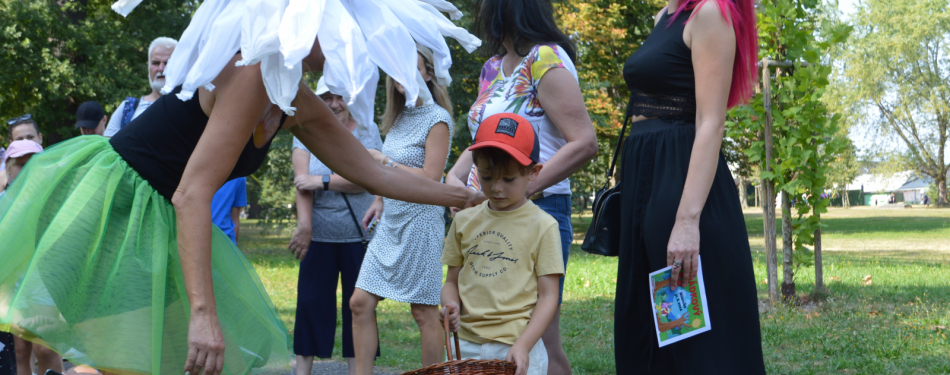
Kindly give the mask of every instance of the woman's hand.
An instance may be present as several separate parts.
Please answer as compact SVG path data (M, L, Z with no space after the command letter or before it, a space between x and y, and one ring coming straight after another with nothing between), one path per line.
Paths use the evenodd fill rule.
M525 375L530 364L529 358L529 354L530 350L526 350L526 349L519 345L513 345L506 355L506 361L513 362L516 366L515 375Z
M447 311L448 312L449 318L449 328L450 332L458 332L460 328L460 310L458 304L451 302L445 305L441 310L439 316L440 323L444 326L444 317Z
M322 175L317 176L305 175L299 175L294 178L294 185L296 189L304 191L310 191L323 190Z
M481 191L477 191L468 189L469 196L465 205L461 209L469 208L480 204L488 198Z
M374 218L380 218L383 210L383 200L381 197L377 196L374 201L364 215L364 217L361 222L364 230L367 230L369 226L372 222Z
M297 260L302 261L307 254L312 237L312 228L309 226L299 226L299 224L292 237L288 247Z
M224 361L224 352L225 346L219 322L215 311L205 312L193 312L189 320L188 343L189 349L184 370L186 375L190 373L197 375L218 375L222 372Z
M367 149L367 150L374 159L377 162L382 164L385 160L387 158L381 151L374 149Z
M674 226L668 243L667 260L667 266L675 266L671 273L670 289L674 291L679 284L682 270L682 277L688 280L696 276L698 270L699 240L700 242L699 224L697 220L687 219L681 219L676 221Z

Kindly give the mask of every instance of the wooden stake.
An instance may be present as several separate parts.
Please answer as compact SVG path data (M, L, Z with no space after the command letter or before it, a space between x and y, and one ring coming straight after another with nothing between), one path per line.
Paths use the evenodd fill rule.
M764 233L767 256L767 271L769 300L774 303L778 300L779 296L777 274L777 261L775 199L774 182L763 178L761 182L762 190L762 201ZM771 84L769 68L770 60L766 58L761 61L762 69L765 122L764 136L765 140L765 171L772 172L771 162L773 157L773 149L771 93Z

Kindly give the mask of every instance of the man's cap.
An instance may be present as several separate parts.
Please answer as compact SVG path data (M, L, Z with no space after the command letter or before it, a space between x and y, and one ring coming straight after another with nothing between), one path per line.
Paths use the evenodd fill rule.
M537 135L531 123L519 115L511 113L499 113L484 119L480 124L473 143L468 150L474 150L486 147L494 147L504 150L524 166L539 162L540 147Z
M106 114L101 105L94 101L87 101L79 106L77 113L77 120L76 127L81 127L89 129L95 129Z
M43 151L42 145L30 140L20 140L18 141L11 142L3 157L3 162L5 166L10 158L18 158L30 154L39 153Z
M323 95L324 94L330 91L328 87L325 82L324 77L321 77L318 81L316 90L315 92L317 96Z

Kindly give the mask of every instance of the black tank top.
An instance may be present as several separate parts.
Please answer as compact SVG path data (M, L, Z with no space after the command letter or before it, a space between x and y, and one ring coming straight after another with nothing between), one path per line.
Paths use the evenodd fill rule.
M632 94L628 104L627 114L636 116L682 118L688 120L695 120L695 81L690 49L686 45L683 39L683 34L686 22L692 14L692 10L684 10L670 24L670 19L673 15L664 10L658 22L649 36L624 65L623 76Z
M178 186L188 161L196 146L208 122L208 118L201 108L197 90L192 100L182 101L176 95L182 88L178 87L172 93L164 95L114 136L110 142L117 153L144 179L163 196L170 200ZM273 137L261 148L255 147L252 136L239 157L227 180L249 176L261 166L270 147ZM282 125L287 115L283 115L280 121Z

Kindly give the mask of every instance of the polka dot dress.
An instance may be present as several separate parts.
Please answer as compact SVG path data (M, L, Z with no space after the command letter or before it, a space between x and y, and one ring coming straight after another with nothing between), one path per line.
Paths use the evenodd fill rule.
M443 217L444 207L425 205L384 198L384 208L373 239L370 243L361 268L356 287L375 295L400 302L429 305L439 305L442 283L442 266L440 262L445 232L445 223ZM413 168L422 168L425 160L425 142L431 128L436 124L442 122L448 125L451 134L453 127L451 117L445 109L436 104L415 108L404 108L403 113L396 119L383 144L382 152L399 163Z

